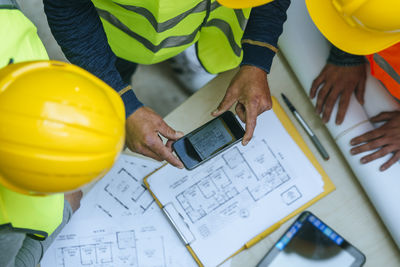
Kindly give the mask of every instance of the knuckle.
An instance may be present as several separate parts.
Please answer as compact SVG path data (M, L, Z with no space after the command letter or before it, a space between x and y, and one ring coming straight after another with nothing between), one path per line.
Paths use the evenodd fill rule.
M368 143L362 146L364 151L368 151L372 149L374 148L372 147L374 147L372 143Z
M269 101L266 99L265 98L261 105L262 112L263 111L268 110L272 108L272 104L271 101Z
M144 137L144 141L145 145L150 147L154 145L155 144L155 140L153 136L150 134L146 134Z
M336 99L332 97L328 97L325 102L325 108L330 110L334 108L333 107L336 101Z
M249 105L254 107L255 106L259 106L261 101L259 96L258 96L251 98L249 101Z
M157 118L155 121L155 125L157 128L158 129L162 128L164 124L164 122L161 118Z
M380 147L384 147L384 149L387 149L391 146L384 146L389 143L388 142L387 138L380 138L375 141L376 146Z
M387 154L393 151L393 147L389 146L386 146L381 149L382 153Z
M263 112L267 110L270 110L272 108L272 104L271 103L267 103L264 105L263 106L261 110L261 112Z

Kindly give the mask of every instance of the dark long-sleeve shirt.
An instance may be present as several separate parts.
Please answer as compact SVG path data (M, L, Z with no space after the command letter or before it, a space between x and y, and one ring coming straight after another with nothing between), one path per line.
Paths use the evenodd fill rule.
M129 84L125 83L122 79L115 66L116 57L108 44L106 35L103 28L98 14L93 4L90 0L44 0L44 8L52 33L69 61L89 71L104 81L120 93L125 105L126 116L132 114L135 110L143 105L136 97ZM275 1L265 5L253 8L243 37L242 42L244 53L242 65L254 65L264 70L268 73L272 64L272 60L277 50L277 44L278 38L282 32L283 23L286 19L286 12L291 0L275 0Z
M343 51L332 45L329 56L327 61L332 64L340 66L353 66L360 65L366 62L365 57L363 56L355 55L347 53Z

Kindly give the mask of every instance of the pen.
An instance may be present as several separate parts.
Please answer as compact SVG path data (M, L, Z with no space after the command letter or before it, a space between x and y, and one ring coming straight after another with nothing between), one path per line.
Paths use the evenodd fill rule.
M310 137L313 143L316 147L319 152L324 159L324 160L328 160L329 156L327 152L320 142L316 135L315 134L304 120L301 115L300 115L292 104L282 92L282 97L284 101L290 110L304 129Z

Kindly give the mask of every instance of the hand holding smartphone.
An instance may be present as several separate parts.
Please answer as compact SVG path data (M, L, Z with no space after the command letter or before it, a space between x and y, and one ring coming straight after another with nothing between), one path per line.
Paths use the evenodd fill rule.
M219 116L174 142L172 146L175 152L184 165L186 169L191 170L208 160L235 144L243 138L245 132L240 123L232 112L228 111Z

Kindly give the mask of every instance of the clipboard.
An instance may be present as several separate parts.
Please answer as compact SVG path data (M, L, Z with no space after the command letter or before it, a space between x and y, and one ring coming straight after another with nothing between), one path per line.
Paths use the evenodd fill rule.
M286 221L300 213L307 208L331 192L335 190L335 186L316 159L299 133L275 97L272 96L273 108L272 109L279 121L292 139L301 150L312 165L321 176L321 178L324 184L322 193L321 193L303 205L269 227L247 242L239 249L223 261L220 264L246 249L249 248L279 228ZM179 236L180 236L186 247L199 266L204 266L190 245L182 231L183 227L178 226L172 215L166 208L167 203L163 205L152 190L148 180L152 175L167 165L165 164L144 178L144 183L147 188L174 228Z

